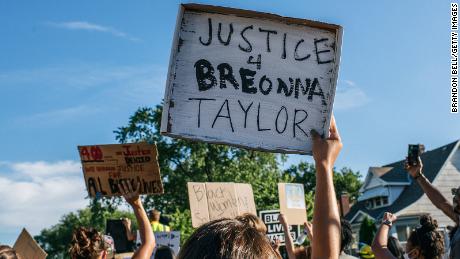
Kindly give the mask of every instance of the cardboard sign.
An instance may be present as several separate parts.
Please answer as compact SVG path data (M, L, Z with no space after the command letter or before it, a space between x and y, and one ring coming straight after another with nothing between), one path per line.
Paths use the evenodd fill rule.
M235 183L206 183L206 191L208 202L208 208L210 220L213 220L223 218L233 218L239 215L237 198L235 190Z
M250 213L255 214L256 212L256 207L252 187L250 184L236 183L235 185L235 189L237 196L239 212L239 214Z
M133 143L131 144L122 144L79 146L78 148L81 160L87 190L90 197L115 196L121 195L118 185L120 180L128 180L134 189L140 181L140 194L159 194L163 193L163 189L157 157L157 149L155 144L139 143Z
M169 232L154 232L155 236L155 239L157 246L166 246L172 249L177 257L180 247L180 231L171 231Z
M212 220L223 218L232 218L245 213L249 213L256 214L256 209L253 194L252 187L250 184L228 183L205 183L187 182L190 205L190 208L192 216L192 227L198 227Z
M204 141L214 143L222 143L255 149L287 153L302 153L311 154L310 130L314 129L324 135L328 133L339 68L342 29L340 26L301 19L282 17L277 15L229 8L192 4L182 4L179 11L170 60L161 127L161 133L169 136Z
M307 221L306 206L305 201L304 188L302 184L288 183L278 183L279 198L280 208L281 213L283 213L290 224L296 224L300 225Z
M45 259L47 256L47 254L38 244L32 237L26 229L24 228L15 243L13 247L16 251L22 257L20 258L35 259Z
M267 237L273 242L275 238L281 241L280 245L285 245L285 237L283 227L279 220L280 210L267 210L259 212L259 216L265 224L267 228ZM289 225L289 232L294 242L300 234L300 227L297 225Z
M187 182L188 189L188 193L193 227L198 227L203 224L210 221L206 191L206 187L205 183Z

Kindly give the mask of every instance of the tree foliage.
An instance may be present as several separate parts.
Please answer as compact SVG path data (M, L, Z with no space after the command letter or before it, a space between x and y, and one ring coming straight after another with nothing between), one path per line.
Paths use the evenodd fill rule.
M368 217L366 215L363 220L360 227L359 234L359 242L364 243L370 245L372 242L377 231L377 228L374 221Z

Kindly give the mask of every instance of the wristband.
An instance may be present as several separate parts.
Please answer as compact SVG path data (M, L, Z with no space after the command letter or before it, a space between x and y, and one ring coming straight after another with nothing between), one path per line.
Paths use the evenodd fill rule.
M419 173L414 177L412 178L415 180L419 178L421 175L422 177L422 173L421 172L417 172Z
M392 225L392 222L389 220L385 220L381 223L384 224L390 227L391 229Z

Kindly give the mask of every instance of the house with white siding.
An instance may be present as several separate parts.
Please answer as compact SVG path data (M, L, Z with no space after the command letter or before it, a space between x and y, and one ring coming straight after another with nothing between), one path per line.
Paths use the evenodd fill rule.
M396 237L404 244L411 230L419 225L419 219L421 215L428 214L437 220L440 230L447 232L447 226L455 226L454 222L434 206L423 192L418 183L411 178L404 168L404 159L381 167L370 167L360 190L361 195L358 200L344 217L352 224L355 240L359 241L358 238L359 229L362 221L366 216L372 219L379 225L385 211L397 214L398 219L394 224L391 230L391 234ZM426 152L421 155L423 166L423 173L432 184L438 188L447 199L452 199L452 193L450 189L460 187L460 140L435 149Z

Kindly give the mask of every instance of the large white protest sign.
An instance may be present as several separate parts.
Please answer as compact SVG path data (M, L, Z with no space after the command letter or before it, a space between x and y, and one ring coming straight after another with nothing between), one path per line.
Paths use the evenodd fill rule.
M339 67L342 30L340 26L300 19L282 17L277 15L221 7L190 4L183 4L180 8L172 47L161 127L161 133L170 136L286 153L311 153L310 129L315 129L321 134L328 133Z

